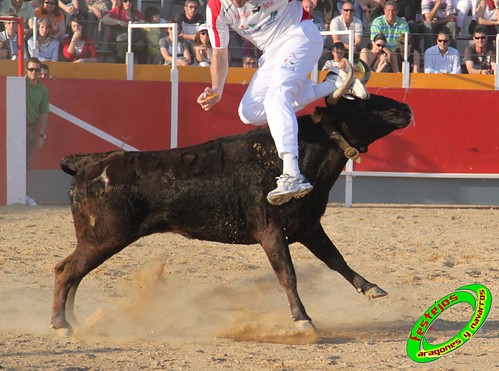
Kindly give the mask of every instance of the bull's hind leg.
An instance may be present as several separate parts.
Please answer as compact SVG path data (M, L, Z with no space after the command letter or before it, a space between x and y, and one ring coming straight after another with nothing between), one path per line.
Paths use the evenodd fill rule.
M114 247L90 246L89 244L79 242L74 252L58 263L54 268L55 281L54 284L54 293L52 311L51 327L55 329L61 336L66 336L72 333L72 327L68 320L75 322L74 307L75 296L79 284L84 277L91 271L100 265L110 257L123 249L124 246Z
M314 255L322 261L330 268L340 273L346 280L352 284L359 293L362 293L370 299L379 297L386 296L387 292L378 287L377 285L368 281L350 268L339 251L327 235L320 224L319 222L316 227L309 230L305 237L300 238L299 242L303 243Z
M301 330L315 329L310 318L307 313L299 297L297 289L297 280L287 241L282 231L278 228L272 229L270 226L260 242L281 285L284 289L286 293L290 307L292 317L296 326Z

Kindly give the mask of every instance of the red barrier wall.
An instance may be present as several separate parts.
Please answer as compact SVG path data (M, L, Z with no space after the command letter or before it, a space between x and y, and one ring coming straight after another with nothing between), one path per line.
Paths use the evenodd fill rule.
M451 173L499 173L499 119L493 112L499 100L499 92L416 89L374 89L369 92L385 95L407 103L412 107L415 115L414 124L377 142L370 147L369 153L362 156L362 164L355 164L355 170L372 171ZM50 93L51 104L141 150L168 148L170 141L170 83L164 82L82 80L61 79L45 81ZM179 91L179 146L194 144L218 137L243 132L254 128L241 123L237 114L237 107L245 89L244 85L227 84L222 102L209 112L204 112L194 101L207 84L201 83L181 83ZM61 156L69 153L103 151L112 150L114 146L76 127L67 121L50 113L47 146L35 155L34 169L56 169ZM304 111L313 110L313 104ZM315 105L323 105L321 100Z

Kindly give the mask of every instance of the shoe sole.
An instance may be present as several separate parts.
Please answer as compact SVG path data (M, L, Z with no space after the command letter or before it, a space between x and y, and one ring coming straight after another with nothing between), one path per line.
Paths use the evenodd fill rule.
M281 205L288 202L289 201L293 198L301 198L305 196L313 190L313 186L312 186L304 188L300 188L299 191L280 194L271 196L272 195L267 195L267 200L270 204L275 205Z

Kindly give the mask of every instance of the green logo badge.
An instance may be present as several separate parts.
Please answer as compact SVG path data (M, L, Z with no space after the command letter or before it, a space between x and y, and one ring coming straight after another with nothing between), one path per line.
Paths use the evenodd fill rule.
M492 297L488 288L479 284L471 284L460 287L455 291L443 297L437 301L429 308L425 312L418 320L409 334L407 344L407 355L414 361L420 363L432 362L438 359L444 355L457 349L469 340L479 329L483 325L491 307L492 301ZM452 338L442 343L433 345L427 342L425 335L431 324L447 309L459 303L467 303L471 305L474 311L471 318L461 331Z

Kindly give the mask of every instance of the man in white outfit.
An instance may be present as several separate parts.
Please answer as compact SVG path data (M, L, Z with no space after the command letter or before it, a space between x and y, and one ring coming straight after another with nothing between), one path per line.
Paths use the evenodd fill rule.
M312 191L313 187L300 172L298 161L298 126L295 112L316 100L332 94L345 76L342 72L330 73L324 82L313 86L308 76L323 51L323 39L318 29L310 19L310 14L303 10L301 3L295 0L209 0L206 14L206 18L213 51L210 70L212 82L211 88L207 87L199 97L197 102L207 111L221 100L228 71L228 48L230 28L262 50L263 54L259 61L259 66L239 106L239 116L244 123L256 125L268 124L280 158L283 160L283 173L277 180L277 188L267 195L268 202L274 205L280 205L294 198L302 197ZM356 79L349 93L363 99L369 97L365 87Z

